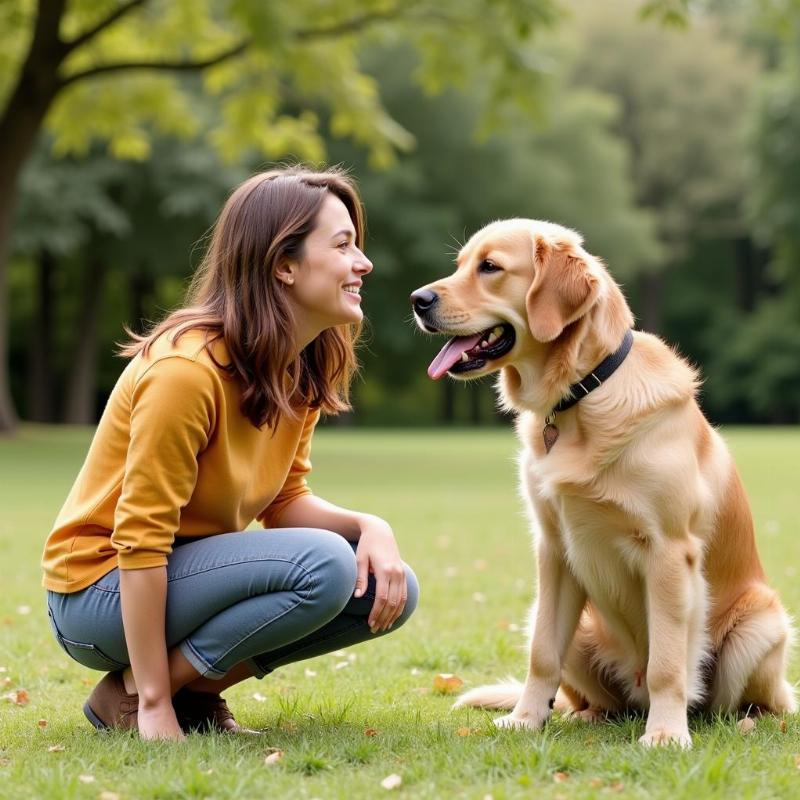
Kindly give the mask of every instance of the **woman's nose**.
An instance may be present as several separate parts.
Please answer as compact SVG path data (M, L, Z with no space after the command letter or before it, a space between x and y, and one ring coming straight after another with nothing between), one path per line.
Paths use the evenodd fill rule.
M366 256L363 252L359 251L359 258L357 259L356 268L360 274L367 274L373 270L373 264Z

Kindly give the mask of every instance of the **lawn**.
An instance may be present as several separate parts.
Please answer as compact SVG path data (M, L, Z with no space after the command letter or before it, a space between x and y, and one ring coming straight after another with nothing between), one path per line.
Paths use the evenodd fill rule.
M325 429L316 435L313 490L334 502L382 514L393 524L404 554L419 576L423 594L417 614L397 635L286 668L260 682L254 680L228 691L227 698L241 723L265 730L259 740L193 735L183 744L142 743L134 735L94 732L81 713L82 702L98 675L72 662L56 647L46 622L38 565L43 540L83 458L91 431L28 426L16 440L0 440L0 679L6 699L0 703L0 797L17 798L349 798L515 798L520 797L763 798L800 796L800 719L759 719L750 735L743 736L732 718L692 722L694 750L643 751L635 742L645 726L641 717L591 726L556 718L540 733L495 730L489 712L450 711L451 698L432 691L437 673L455 673L469 686L511 674L523 677L525 664L523 625L533 589L533 560L515 480L515 442L511 430L378 432ZM725 430L750 494L765 568L792 613L800 612L800 537L797 526L800 429ZM401 787L386 791L380 782L393 773L402 777ZM24 688L30 701L18 706L7 697ZM264 757L274 747L284 752L283 758L269 766ZM800 663L793 659L791 680L800 679Z

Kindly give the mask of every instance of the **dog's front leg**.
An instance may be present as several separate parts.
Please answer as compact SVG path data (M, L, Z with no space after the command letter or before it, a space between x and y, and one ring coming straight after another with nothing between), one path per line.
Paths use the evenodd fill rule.
M540 537L537 548L538 564L538 593L532 616L533 623L528 674L520 697L512 713L494 721L500 727L526 727L534 730L540 728L550 715L560 680L562 663L575 632L587 595L574 578L566 562L561 544L554 533Z
M701 552L690 536L679 540L670 540L652 550L648 563L646 581L649 652L647 670L647 683L650 705L645 733L638 741L647 746L674 744L687 748L691 747L687 716L690 649L690 639L695 638L703 625L702 617L705 606L705 587L699 568Z

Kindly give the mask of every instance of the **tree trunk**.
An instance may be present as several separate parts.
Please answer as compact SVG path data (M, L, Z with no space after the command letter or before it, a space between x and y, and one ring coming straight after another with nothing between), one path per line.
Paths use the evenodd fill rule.
M455 418L455 389L453 381L448 378L440 381L441 391L441 404L440 421L446 425L450 425L454 424Z
M59 38L59 28L66 0L41 0L29 51L18 78L0 118L0 232L0 432L12 431L18 422L9 386L8 361L8 329L7 264L10 251L11 224L20 172L32 150L46 113L58 91L58 68L67 50Z
M54 381L54 313L53 292L53 280L56 264L54 257L49 251L43 250L39 255L36 293L37 299L30 334L30 353L28 379L28 417L31 421L48 423L55 422Z
M641 292L641 328L649 332L658 334L662 328L663 310L663 296L665 279L662 272L645 274L640 278Z
M98 335L100 313L106 273L106 266L100 261L90 261L87 265L83 289L77 338L75 343L74 354L71 360L72 371L69 376L67 401L64 417L65 423L90 425L96 423L95 404Z

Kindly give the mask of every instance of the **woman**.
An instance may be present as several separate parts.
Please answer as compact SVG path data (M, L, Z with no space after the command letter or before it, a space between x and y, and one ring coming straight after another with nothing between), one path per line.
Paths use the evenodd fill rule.
M189 304L122 349L133 357L114 388L81 471L47 541L42 559L52 628L64 651L85 666L109 671L89 696L83 711L96 727L135 727L143 739L181 739L187 729L240 731L219 692L252 676L260 678L282 665L344 647L400 627L415 609L418 591L415 576L402 561L390 525L376 516L340 508L312 495L307 483L311 437L321 412L332 415L348 408L348 384L356 368L354 346L362 318L360 287L373 266L364 254L361 200L343 174L290 168L256 175L234 190L217 221L210 246L189 290ZM242 532L255 517L268 530Z

